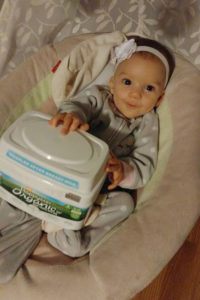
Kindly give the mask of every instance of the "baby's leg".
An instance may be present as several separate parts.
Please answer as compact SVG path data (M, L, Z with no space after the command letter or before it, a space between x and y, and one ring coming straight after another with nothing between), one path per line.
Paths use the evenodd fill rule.
M31 254L38 243L40 239L41 233L41 221L14 207L9 204L5 201L0 198L0 283L4 283L10 280L25 261Z
M69 230L64 229L56 232L49 233L47 238L50 244L65 254L74 257L78 257L83 255L90 251L99 240L107 233L118 224L124 220L132 213L134 208L133 201L132 197L128 193L124 192L112 192L108 194L108 195L104 205L102 207L99 215L93 223L89 226L85 227L79 231L75 231Z

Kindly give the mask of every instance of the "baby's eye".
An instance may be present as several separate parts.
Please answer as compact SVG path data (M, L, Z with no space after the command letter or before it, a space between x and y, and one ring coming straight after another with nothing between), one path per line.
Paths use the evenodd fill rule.
M126 85L131 85L132 83L130 79L123 79L122 82Z
M155 89L152 85L148 85L144 88L148 91L154 91Z

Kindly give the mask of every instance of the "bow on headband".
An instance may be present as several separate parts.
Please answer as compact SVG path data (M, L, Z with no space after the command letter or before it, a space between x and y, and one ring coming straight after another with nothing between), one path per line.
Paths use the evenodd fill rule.
M132 55L136 52L144 51L152 53L160 59L164 65L166 70L166 75L165 86L167 85L169 74L169 64L166 58L161 52L154 48L148 45L145 45L137 46L135 39L131 39L129 40L124 42L120 45L115 48L115 56L112 62L118 65L118 64L127 59L131 58Z

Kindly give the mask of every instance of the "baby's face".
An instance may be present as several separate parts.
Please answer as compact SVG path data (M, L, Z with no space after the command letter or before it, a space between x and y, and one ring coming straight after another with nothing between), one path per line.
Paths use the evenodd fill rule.
M117 108L122 114L128 118L135 118L139 116L143 115L147 113L160 104L161 101L164 94L165 78L165 68L162 62L156 57L143 57L140 53L135 53L131 58L120 63L114 75L110 80L110 90L113 95L113 100Z

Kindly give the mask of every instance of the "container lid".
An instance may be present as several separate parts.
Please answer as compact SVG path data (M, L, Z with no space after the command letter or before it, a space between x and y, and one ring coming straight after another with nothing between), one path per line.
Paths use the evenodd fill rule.
M52 161L65 164L72 165L76 165L84 163L91 159L93 152L91 145L87 139L77 131L71 132L64 136L60 134L61 127L54 128L50 126L46 120L37 118L25 119L21 128L21 134L24 141L27 146L36 153L45 158Z

